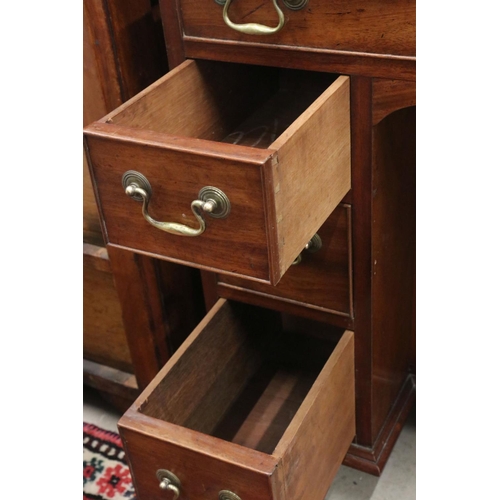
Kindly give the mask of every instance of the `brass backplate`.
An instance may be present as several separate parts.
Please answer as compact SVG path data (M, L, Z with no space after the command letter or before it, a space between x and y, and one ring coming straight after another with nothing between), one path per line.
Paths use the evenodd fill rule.
M300 10L304 8L308 3L309 0L283 0L284 5L289 9L292 10Z
M302 9L307 5L309 0L283 0L283 3L288 9L293 10L298 10ZM226 0L214 0L218 5L224 6L226 2Z
M152 188L148 180L144 175L139 172L133 170L129 170L123 174L122 179L122 185L124 189L133 184L147 192L151 198L152 192ZM138 194L136 194L130 197L133 199L142 202L143 198Z
M215 202L216 206L212 212L207 212L210 217L217 218L226 218L229 214L231 210L231 205L229 200L225 193L219 189L215 187L211 186L205 186L199 191L198 198L202 201L207 202L211 200Z
M227 490L223 490L219 492L219 500L241 500L241 498L239 496L232 492Z

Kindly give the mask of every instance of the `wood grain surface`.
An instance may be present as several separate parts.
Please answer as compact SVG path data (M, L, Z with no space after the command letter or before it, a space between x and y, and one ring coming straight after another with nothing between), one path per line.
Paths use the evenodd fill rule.
M283 489L283 500L323 500L332 481L355 434L354 395L354 333L347 330L344 334L288 428L273 454L281 458L279 470L280 483Z
M323 71L346 74L352 76L360 76L397 79L415 81L416 77L416 59L412 56L380 56L368 53L361 53L321 49L313 49L300 46L277 46L253 40L244 42L228 40L217 40L204 38L184 37L184 48L186 57L197 59L214 60L238 63L244 62L249 64L317 71Z
M107 253L102 247L86 244L84 248L83 273L83 354L86 359L124 371L133 372L132 360L123 323L118 295L115 287Z
M244 120L246 116L270 97L277 88L277 70L272 68L253 68L247 65L236 65L213 62L188 60L176 68L105 117L103 121L134 128L140 128L173 135L218 141L222 139Z
M162 33L159 21L154 19L149 0L84 0L83 5L83 125L85 126L105 115L158 78L167 71L165 50L162 46ZM85 156L84 157L83 173L84 185L84 216L83 221L84 241L94 244L104 245L97 208Z
M255 309L247 308L227 302L206 326L182 357L170 369L140 408L141 413L201 432L210 434L248 381L262 363L264 354L278 328L278 314L259 309L260 317L255 317Z
M375 453L374 449L382 431L389 437L382 446L393 446L402 421L394 418L390 430L385 424L401 389L407 378L410 362L414 291L414 198L415 194L414 121L414 107L391 113L374 127L372 110L382 110L385 115L393 105L386 103L406 101L412 94L404 92L405 97L401 100L400 86L389 83L378 86L374 93L371 78L352 78L351 94L353 159L353 201L354 326L356 345L356 438L350 461L360 449L371 449L372 459L358 456L356 466L371 472L381 473L389 452ZM394 88L394 97L390 98L390 88Z
M240 33L226 26L223 20L222 7L214 2L202 5L194 0L180 0L178 4L184 36L193 39L197 38L253 42L277 46L289 46L385 55L415 56L415 48L416 8L414 0L395 0L389 3L382 1L359 0L354 4L349 0L340 0L333 2L326 0L318 0L309 3L304 9L295 11L283 8L285 16L285 26L276 34L257 37ZM229 12L230 19L235 23L252 22L272 26L277 25L277 15L271 2L262 2L258 0L232 3ZM240 46L242 58L246 57L244 46Z
M85 384L98 390L102 393L111 393L128 401L127 409L140 393L135 376L131 373L123 371L85 359L83 361L83 380Z
M127 339L138 384L141 389L149 383L168 358L170 354L168 347L168 325L165 321L161 300L156 263L151 259L109 246L107 248L112 266L113 274L121 307Z
M372 118L374 126L391 113L400 109L416 105L416 82L400 80L381 79L377 78L372 80L372 89L373 101Z
M100 0L105 3L108 14L108 21L113 38L113 44L115 63L119 72L119 80L122 98L122 102L129 99L168 71L167 57L163 39L161 20L156 16L150 0Z
M112 41L107 22L105 7L101 0L86 0L83 5L83 127L100 118L122 102L112 47ZM103 245L104 243L100 225L99 216L85 155L84 154L83 173L83 225L84 241L92 244Z
M350 152L349 78L341 76L280 136L269 147L278 151L277 157L272 164L272 171L264 174L271 174L273 187L276 218L276 229L272 233L272 244L277 244L277 249L270 248L280 255L279 266L281 276L286 271L314 234L338 205L351 187L350 171L351 163Z
M355 442L364 445L371 446L373 442L371 425L373 400L372 395L372 256L372 195L373 191L372 174L372 79L363 77L351 77L351 119L353 206L353 262L355 354L356 358L356 435Z
M416 147L415 142L416 110L414 106L392 113L374 128L373 170L374 174L373 219L373 261L374 265L373 284L373 406L372 429L373 437L377 436L390 409L408 375L411 359L415 275L416 215L415 195L416 191Z

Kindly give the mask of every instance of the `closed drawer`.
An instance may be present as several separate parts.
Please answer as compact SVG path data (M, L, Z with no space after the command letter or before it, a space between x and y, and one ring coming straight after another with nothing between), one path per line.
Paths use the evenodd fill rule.
M201 45L224 40L228 48L237 43L242 56L255 52L257 44L270 47L276 46L287 50L294 46L302 51L310 49L317 51L354 52L358 56L381 54L395 56L414 57L416 53L416 0L393 0L389 3L385 0L311 0L304 2L300 0L279 0L278 4L284 15L284 25L278 32L259 36L239 32L225 24L223 17L223 7L214 0L202 2L195 0L179 0L179 8L184 40L191 51L195 44ZM229 20L236 24L255 23L271 27L278 27L278 16L272 0L232 0L228 12ZM287 2L291 4L305 4L303 9L293 10L286 6Z
M187 61L103 119L86 128L86 146L106 238L109 243L168 260L268 283L276 284L310 239L336 207L350 188L349 77L206 61ZM141 196L135 193L138 203L126 195L122 181L124 174L131 171L138 172L147 179L149 186L147 214L155 221L174 223L195 232L205 225L205 230L197 236L181 236L164 231L146 220L141 212ZM213 187L224 193L228 202L220 202L210 215L195 207L202 222L196 220L191 204ZM224 203L227 209L223 218L213 216Z
M271 298L279 299L279 303L285 303L292 307L299 306L314 310L320 313L329 313L343 317L347 321L353 317L352 283L351 206L342 202L317 232L321 242L321 248L315 252L303 251L300 262L290 268L276 286L272 286L238 278L222 275L218 276L218 291L219 295L230 298L246 292L251 292L245 295L245 301L252 301L258 304ZM274 302L272 308L280 307Z
M168 469L179 481L180 500L217 500L221 491L230 491L243 500L322 500L354 436L354 377L353 332L335 331L331 339L310 337L284 329L283 324L289 324L276 312L221 299L122 418L118 425L127 454L139 499L165 499L165 493L160 488L156 472Z

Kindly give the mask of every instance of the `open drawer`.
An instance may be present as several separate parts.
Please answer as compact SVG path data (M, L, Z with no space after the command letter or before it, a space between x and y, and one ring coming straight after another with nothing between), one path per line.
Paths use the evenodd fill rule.
M354 351L353 332L334 330L316 337L300 333L300 320L284 317L273 311L220 299L200 324L121 419L118 424L139 500L171 499L178 493L181 500L322 500L355 435L354 410Z
M350 189L350 135L349 78L344 76L208 61L189 61L185 62L103 119L85 128L86 148L107 242L149 255L201 268L273 284L277 282Z

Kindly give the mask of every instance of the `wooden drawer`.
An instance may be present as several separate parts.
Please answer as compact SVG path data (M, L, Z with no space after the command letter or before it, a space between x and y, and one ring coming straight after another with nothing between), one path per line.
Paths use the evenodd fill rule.
M347 321L353 317L352 284L351 206L342 202L330 216L317 233L321 239L322 245L320 249L313 253L302 251L300 263L291 267L276 286L272 286L229 276L222 275L218 276L218 292L221 296L229 298L238 297L240 293L251 292L245 295L245 301L250 301L259 305L271 299L279 299L279 303L302 306L320 313L330 313L343 317ZM272 308L280 308L277 303L273 302Z
M205 61L186 61L153 85L98 122L86 128L86 146L106 237L109 243L159 258L268 283L276 284L310 239L336 207L350 188L350 137L349 78L344 76ZM224 192L230 203L230 211L226 218L213 218L203 214L207 229L200 236L188 237L164 232L146 221L141 213L141 205L127 196L122 185L122 176L128 171L138 171L148 179L152 192L149 202L149 216L158 221L179 223L194 229L201 226L189 208L203 187L213 186Z
M214 0L202 3L196 0L179 0L179 9L182 28L182 35L189 49L196 44L209 43L213 41L225 41L228 49L236 42L242 57L254 50L256 45L276 46L287 50L291 47L298 47L302 51L309 49L340 52L353 52L360 56L367 55L415 56L416 8L415 0L393 0L389 2L382 0L335 0L310 0L302 10L292 10L286 7L285 2L281 0L277 3L284 14L285 23L282 29L275 34L257 35L241 33L225 24L223 17L223 7ZM238 24L245 23L254 23L274 27L278 25L278 16L271 0L232 0L228 13L231 21Z
M158 469L170 470L180 481L180 500L216 500L220 492L226 490L237 494L241 500L322 500L355 434L354 413L354 383L353 332L336 330L331 339L313 337L284 329L279 313L221 299L122 418L118 425L131 467L138 498L152 500L165 498L156 475Z

